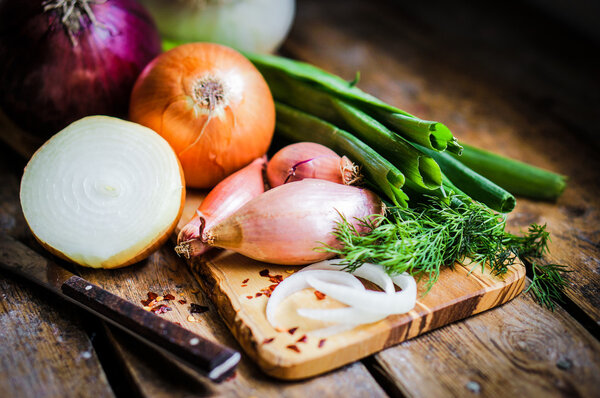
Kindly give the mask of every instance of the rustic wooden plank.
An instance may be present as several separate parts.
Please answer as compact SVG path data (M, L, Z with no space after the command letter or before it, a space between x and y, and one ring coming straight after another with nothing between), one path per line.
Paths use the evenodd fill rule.
M520 19L514 21L502 12L509 7L502 7L497 17L478 7L471 8L461 3L436 2L436 9L414 4L399 5L389 1L380 1L380 7L361 1L323 2L304 0L298 10L296 22L283 50L286 54L315 64L351 80L357 70L361 71L360 88L425 119L441 121L448 125L458 138L472 144L570 176L568 187L556 204L535 202L519 199L516 210L509 218L510 230L517 231L532 222L547 223L552 236L550 260L566 264L574 271L566 276L569 282L568 297L596 323L600 322L600 243L598 226L600 218L600 160L595 151L597 145L574 121L580 117L593 131L597 114L597 96L600 89L595 61L588 64L566 62L541 38ZM493 44L487 49L478 34L467 34L469 24L458 28L456 20L482 20L476 25L493 35ZM552 113L543 100L537 101L531 97L548 98L551 104L561 104ZM547 73L539 73L526 62L526 57ZM520 70L513 56L525 66ZM545 46L536 46L541 40Z
M3 272L0 276L0 360L0 397L47 397L84 396L113 397L113 393L90 340L85 332L77 311L70 305L48 293L42 292L21 281L17 281Z
M600 343L560 308L553 313L534 304L529 295L522 295L503 306L406 342L395 348L386 350L375 356L375 369L391 384L408 397L422 397L443 396L464 397L469 396L492 397L504 396L587 397L597 396L600 386Z

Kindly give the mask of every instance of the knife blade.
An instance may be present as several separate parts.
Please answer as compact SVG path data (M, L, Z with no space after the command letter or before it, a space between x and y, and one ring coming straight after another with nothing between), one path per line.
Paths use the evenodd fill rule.
M196 334L172 322L168 321L81 278L35 252L23 244L9 236L0 234L0 268L25 278L75 304L96 316L116 326L166 355L182 362L218 383L232 374L241 357L240 353Z

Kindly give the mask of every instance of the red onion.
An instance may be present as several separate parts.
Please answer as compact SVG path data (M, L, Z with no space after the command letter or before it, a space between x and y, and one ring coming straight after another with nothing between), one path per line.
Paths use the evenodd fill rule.
M360 179L358 172L358 167L351 162L346 156L341 157L332 150L320 144L309 142L301 142L286 146L277 152L269 162L267 168L267 177L271 187L275 187L288 182L299 181L306 178L313 178L326 180L342 184L350 185Z
M339 244L332 232L343 215L348 222L353 224L359 233L364 232L366 227L357 220L375 214L382 214L384 210L383 203L374 193L368 190L317 179L306 179L301 181L289 183L272 189L256 197L227 218L209 229L205 229L202 238L209 245L233 250L256 260L280 264L297 265L307 264L333 257L333 253L315 250L319 246L329 245L337 248Z
M187 258L195 257L204 253L211 248L200 241L203 230L210 228L233 213L249 201L264 192L265 186L263 174L266 163L266 156L254 160L252 163L224 179L206 196L197 210L195 215L181 230L178 235L177 245L174 250L179 254Z
M134 0L22 0L0 2L0 88L0 105L10 118L27 130L47 136L52 134L84 116L99 114L123 117L127 115L130 92L137 77L146 64L161 52L161 44L159 34L149 14Z

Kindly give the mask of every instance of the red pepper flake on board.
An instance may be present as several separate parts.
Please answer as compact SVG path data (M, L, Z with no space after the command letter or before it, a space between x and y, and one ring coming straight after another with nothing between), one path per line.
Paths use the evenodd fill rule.
M182 304L182 305L187 303L188 302L184 299L181 299L177 301L181 304Z
M318 344L318 348L322 348L324 345L326 341L326 339L320 339Z
M264 269L259 272L259 274L260 276L265 277L269 277L269 271L268 269Z
M323 293L319 291L315 290L314 293L316 297L318 300L322 300L325 299L326 295Z
M210 309L206 306L203 306L198 304L192 303L190 305L190 310L189 310L191 314L195 314L196 313L201 314L208 311Z
M288 329L287 333L288 332L291 335L293 335L296 331L298 328L299 327L295 327Z
M247 284L242 284L241 287L247 287Z
M285 347L287 348L294 351L298 353L300 353L300 349L294 344L292 344Z
M251 299L254 297L252 296L246 296L247 299Z
M237 374L235 370L232 374L227 377L224 381L227 382L232 380L235 379Z
M158 295L156 293L152 292L148 292L147 295L148 299L146 300L141 300L142 305L145 307L149 307L151 303L158 298Z
M243 279L242 284L246 284L249 280L249 278L248 278L244 280Z
M152 308L151 311L152 312L156 314L162 314L172 310L170 307L164 304L160 304Z
M307 336L305 333L303 336L299 338L296 342L299 343L306 343L307 341Z
M163 296L164 301L165 300L174 300L175 298L172 294L168 293Z
M255 297L258 297L263 296L261 295L264 294L259 292L255 294Z
M262 344L268 344L274 341L275 339L275 337L271 337L273 338L267 338L263 340Z
M270 275L269 278L271 282L276 284L280 283L283 279L282 275Z

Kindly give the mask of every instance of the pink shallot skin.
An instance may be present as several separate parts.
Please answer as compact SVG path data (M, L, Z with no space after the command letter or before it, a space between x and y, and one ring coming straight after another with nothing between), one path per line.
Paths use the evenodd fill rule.
M267 168L267 176L269 184L272 188L276 187L288 182L299 181L306 178L312 178L321 179L338 183L350 185L358 180L358 168L345 156L341 157L332 150L320 144L309 142L301 142L286 146L277 152L268 163Z
M339 247L339 243L332 234L342 215L358 229L359 233L367 232L357 219L384 213L384 205L378 196L369 190L316 179L305 179L276 187L253 199L227 218L209 228L204 229L203 240L208 245L232 250L256 260L272 263L290 265L303 265L331 258L335 254L314 250L325 245Z
M265 191L265 184L263 174L267 161L265 156L256 159L245 167L227 177L214 187L204 199L198 208L195 215L179 232L177 241L178 245L175 249L177 253L189 258L204 254L210 247L201 242L201 235L202 231L210 228L233 213L249 201Z

